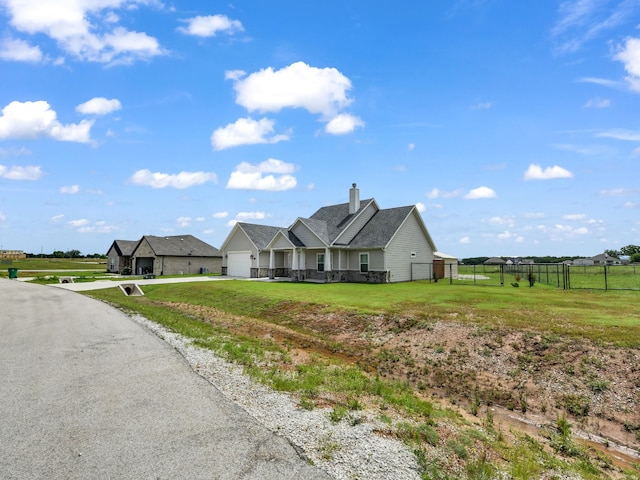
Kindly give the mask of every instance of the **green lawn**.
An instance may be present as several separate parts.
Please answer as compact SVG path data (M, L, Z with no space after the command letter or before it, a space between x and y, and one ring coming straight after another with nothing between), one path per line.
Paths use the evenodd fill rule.
M420 282L374 285L366 284L327 284L250 282L233 281L144 286L145 299L127 299L126 302L141 302L157 299L213 306L231 313L266 318L278 311L278 305L284 302L319 305L328 312L338 310L350 310L360 314L400 314L432 319L439 318L479 324L538 330L579 337L626 347L640 347L640 293L632 291L563 290L536 285L532 288L458 286L442 282ZM116 291L94 292L95 297L105 295L109 300L126 301Z

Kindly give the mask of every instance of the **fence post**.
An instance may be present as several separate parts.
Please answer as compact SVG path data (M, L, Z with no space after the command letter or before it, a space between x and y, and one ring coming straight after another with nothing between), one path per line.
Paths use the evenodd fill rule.
M604 274L605 290L608 290L608 286L607 269L607 265L604 265Z

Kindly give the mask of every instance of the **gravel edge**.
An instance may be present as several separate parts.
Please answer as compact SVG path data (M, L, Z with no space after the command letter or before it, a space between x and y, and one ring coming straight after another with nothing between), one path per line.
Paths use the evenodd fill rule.
M375 433L374 429L385 429L389 427L367 416L365 412L358 412L359 423L352 425L345 420L335 424L329 420L330 408L317 408L311 411L298 407L290 395L274 391L265 386L253 381L243 373L243 368L217 356L211 351L193 345L190 339L175 333L139 315L132 315L132 319L158 336L180 353L194 370L260 423L271 431L286 438L303 457L336 479L366 479L395 480L400 478L409 480L421 478L416 458L408 447L398 440L383 437Z

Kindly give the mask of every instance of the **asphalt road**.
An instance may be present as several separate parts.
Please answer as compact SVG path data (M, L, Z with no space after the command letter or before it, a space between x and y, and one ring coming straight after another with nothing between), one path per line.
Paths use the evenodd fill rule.
M75 292L0 278L0 476L4 479L171 479L327 479L328 475L305 462L285 439L266 430L191 369L182 357L161 340L117 310Z

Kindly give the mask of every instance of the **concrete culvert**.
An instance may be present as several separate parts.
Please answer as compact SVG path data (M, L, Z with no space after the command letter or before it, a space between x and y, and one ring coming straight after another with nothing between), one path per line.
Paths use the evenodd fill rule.
M138 285L134 283L127 283L123 284L120 284L119 287L123 293L127 296L142 296L145 294L144 293Z

